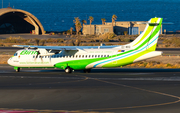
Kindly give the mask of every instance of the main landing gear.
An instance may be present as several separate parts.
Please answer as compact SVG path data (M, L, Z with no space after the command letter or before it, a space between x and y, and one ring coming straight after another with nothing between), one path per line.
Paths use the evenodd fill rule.
M73 69L68 66L68 67L65 68L65 73L72 73ZM84 73L90 73L91 71L91 69L86 69L82 71L84 71Z
M91 69L86 69L85 68L84 73L90 73L91 71Z

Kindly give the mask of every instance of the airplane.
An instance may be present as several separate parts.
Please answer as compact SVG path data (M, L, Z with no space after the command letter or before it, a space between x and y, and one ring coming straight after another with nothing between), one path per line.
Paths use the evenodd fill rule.
M101 46L42 46L20 45L13 45L13 47L21 47L25 49L19 50L8 60L8 64L14 67L15 72L19 72L21 68L59 68L65 70L65 73L70 73L75 70L84 70L85 74L90 72L92 68L108 68L119 67L127 65L136 62L161 55L162 55L162 51L156 51L155 52L157 43L161 28L163 18L159 18L155 17L156 18L151 18L146 24L145 30L133 41L128 44L124 45L108 46L103 45Z

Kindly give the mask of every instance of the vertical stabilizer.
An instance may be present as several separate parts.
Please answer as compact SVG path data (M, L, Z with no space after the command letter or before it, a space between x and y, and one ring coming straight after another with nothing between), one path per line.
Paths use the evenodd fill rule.
M155 51L157 43L161 28L163 18L162 20L162 18L158 18L154 17L156 18L151 18L148 22L145 28L145 29L142 34L137 37L134 41L129 44L125 45L128 46L129 46L133 49L137 49L135 50L141 49L146 50Z

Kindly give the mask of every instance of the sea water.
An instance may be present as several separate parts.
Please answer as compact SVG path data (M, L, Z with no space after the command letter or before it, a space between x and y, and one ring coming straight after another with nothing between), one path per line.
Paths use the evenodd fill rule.
M175 31L180 30L180 0L3 0L3 7L5 8L9 6L13 7L16 9L21 9L29 12L36 16L40 21L44 27L45 31L65 31L70 29L70 27L74 27L74 22L73 24L74 17L78 17L82 20L87 20L87 24L89 24L89 19L88 21L89 16L93 16L95 20L91 23L93 24L102 24L101 19L101 18L105 18L107 22L111 22L112 15L114 14L118 17L116 21L148 21L150 18L155 17L161 17L163 18L163 22L171 22L175 24L169 25L163 25L163 29L165 29L168 31ZM2 3L0 0L0 7L2 7Z

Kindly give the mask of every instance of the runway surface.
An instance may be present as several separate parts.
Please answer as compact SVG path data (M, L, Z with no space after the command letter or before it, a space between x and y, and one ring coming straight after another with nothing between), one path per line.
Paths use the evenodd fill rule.
M71 112L71 111L92 112L130 113L170 113L168 112L176 113L180 113L180 69L125 69L121 68L105 69L93 69L91 73L86 74L81 71L76 71L71 74L65 74L64 70L54 69L24 69L18 73L14 71L12 67L5 65L0 65L0 109L5 108L11 110L15 109L40 111L47 110L51 110Z

